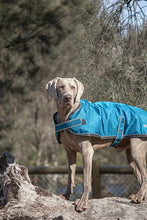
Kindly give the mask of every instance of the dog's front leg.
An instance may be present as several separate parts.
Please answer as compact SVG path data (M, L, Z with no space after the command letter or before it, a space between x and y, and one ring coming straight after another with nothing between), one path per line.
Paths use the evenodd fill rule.
M91 180L92 164L92 159L94 151L89 141L86 142L85 141L82 147L82 155L83 161L84 177L84 181L83 186L84 190L81 198L79 201L76 201L76 211L80 212L84 211L87 207L88 203L89 194L91 190Z
M73 188L75 187L75 182L74 184L75 179L76 163L76 151L73 151L67 148L65 148L66 150L68 161L68 184L65 194L64 193L63 197L68 200L70 196L73 192Z

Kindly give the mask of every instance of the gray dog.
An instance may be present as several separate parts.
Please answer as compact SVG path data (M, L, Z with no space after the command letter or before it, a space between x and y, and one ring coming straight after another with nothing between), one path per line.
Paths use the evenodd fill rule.
M68 185L65 193L63 197L69 199L75 185L74 182L76 166L76 152L80 152L82 154L83 162L84 176L83 193L81 199L76 201L76 211L82 212L87 208L88 202L89 194L91 190L91 181L92 159L94 151L103 148L110 147L115 142L116 148L123 150L125 149L126 151L128 162L131 168L132 168L140 186L139 192L135 195L131 195L132 202L139 203L143 200L147 200L147 180L146 163L147 141L147 132L142 136L137 135L131 137L125 138L121 134L124 128L123 125L123 120L119 121L120 134L118 135L122 136L115 141L116 138L112 136L111 138L103 138L96 136L87 135L87 136L82 135L71 132L69 128L73 127L74 128L79 127L76 125L84 126L85 122L79 119L68 121L75 111L76 113L80 108L80 99L84 90L84 88L81 82L74 78L61 78L57 77L47 83L46 88L50 96L55 100L57 107L57 113L54 118L56 125L56 129L58 140L63 144L67 154L69 171L68 181ZM144 120L147 122L147 113ZM147 124L144 124L144 128L147 128ZM89 120L93 120L92 118Z

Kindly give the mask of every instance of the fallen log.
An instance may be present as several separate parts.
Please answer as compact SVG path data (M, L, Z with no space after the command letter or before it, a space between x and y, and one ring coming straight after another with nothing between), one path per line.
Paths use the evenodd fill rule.
M65 200L39 187L32 185L32 184L28 175L28 170L26 167L19 165L15 162L14 158L11 154L7 153L2 153L0 156L0 220L34 220L36 219L41 220L45 219L49 220L53 219L54 220L73 220L71 219L80 220L98 219L107 220L115 219L128 220L136 219L142 220L147 218L147 203L144 202L140 204L132 204L129 199L121 198L111 198L97 199L89 200L89 204L88 208L85 212L79 213L76 212L73 203Z

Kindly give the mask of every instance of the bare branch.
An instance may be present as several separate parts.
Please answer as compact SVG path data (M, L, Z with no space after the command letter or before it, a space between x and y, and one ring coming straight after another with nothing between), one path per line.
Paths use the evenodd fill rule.
M135 29L138 31L140 27L140 25L144 23L145 21L145 14L142 7L140 5L137 0L117 0L109 6L109 7L105 10L109 12L105 15L105 18L106 22L110 24L110 23L115 27L119 28L121 32L123 25L123 29L128 29L128 27L131 28Z

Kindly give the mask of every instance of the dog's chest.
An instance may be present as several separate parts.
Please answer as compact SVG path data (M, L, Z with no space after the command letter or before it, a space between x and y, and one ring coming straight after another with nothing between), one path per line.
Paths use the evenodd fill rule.
M63 131L61 131L60 134L60 139L61 143L65 146L64 147L74 151L80 152L80 148L77 142L76 143L75 135L70 133L69 131L65 130Z

